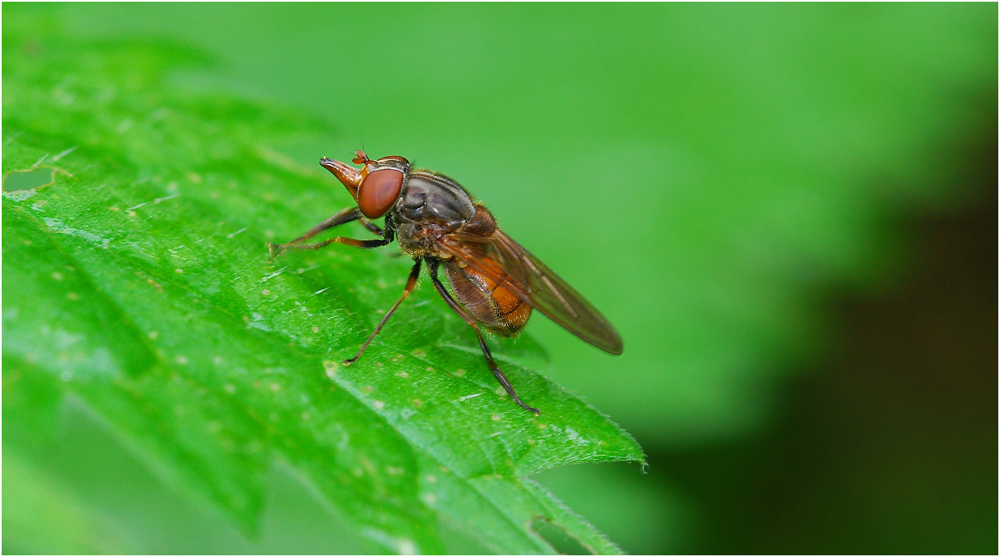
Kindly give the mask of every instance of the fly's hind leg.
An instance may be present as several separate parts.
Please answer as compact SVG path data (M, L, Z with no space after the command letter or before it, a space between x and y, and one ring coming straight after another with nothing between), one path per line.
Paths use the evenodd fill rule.
M358 207L349 207L337 213L319 224L301 236L287 243L281 244L268 243L269 254L272 258L276 257L287 249L318 249L335 242L362 248L372 248L379 247L389 244L393 239L384 237L384 231L363 217ZM366 228L383 238L371 240L360 240L338 236L318 243L306 244L301 243L328 229L360 219Z
M526 405L518 396L513 387L497 364L485 342L477 322L451 295L440 281L438 277L438 261L430 259L428 261L432 283L437 291L453 311L457 314L470 326L475 330L483 353L492 372L498 381L508 393L515 402L525 409L535 414L539 414L540 410Z

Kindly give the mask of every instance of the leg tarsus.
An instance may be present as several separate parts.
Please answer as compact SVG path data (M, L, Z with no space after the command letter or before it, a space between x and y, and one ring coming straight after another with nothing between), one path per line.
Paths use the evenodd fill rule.
M336 241L336 239L330 239L321 242L310 244L283 244L279 245L271 243L267 244L272 258L276 257L288 249L307 249L316 250Z
M282 253L286 249L284 245L269 242L266 244L269 252L269 258L273 260Z

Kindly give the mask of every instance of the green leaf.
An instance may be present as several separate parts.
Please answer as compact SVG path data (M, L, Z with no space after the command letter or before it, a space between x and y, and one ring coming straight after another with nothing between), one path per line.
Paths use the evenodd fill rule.
M352 354L399 295L409 265L406 259L339 246L267 260L266 241L291 239L351 200L341 186L317 166L301 166L284 151L289 144L311 144L319 152L333 130L301 112L173 86L166 72L183 67L212 67L203 54L160 42L87 42L68 39L43 12L4 8L3 170L5 183L3 206L3 357L5 441L26 452L60 427L61 409L69 399L81 401L114 436L167 483L254 534L264 505L266 472L276 460L289 463L326 503L348 518L373 551L441 553L446 532L461 531L488 550L504 553L551 552L555 549L531 526L551 523L590 552L617 552L613 543L525 476L570 463L644 460L638 444L607 417L541 375L545 354L530 338L490 344L523 400L542 409L540 417L523 411L501 390L486 367L472 332L424 285L416 291L356 365L336 364ZM41 186L18 174L41 170L52 178Z

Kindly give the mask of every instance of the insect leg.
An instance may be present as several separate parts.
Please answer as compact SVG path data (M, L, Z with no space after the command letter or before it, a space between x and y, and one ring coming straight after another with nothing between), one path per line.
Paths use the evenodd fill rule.
M330 240L320 245L314 244L306 246L299 246L298 244L330 228L356 220L361 219L362 215L358 207L349 207L340 211L317 225L301 236L285 244L280 244L268 243L269 252L272 258L277 256L289 248L314 249L330 244Z
M372 341L399 306L410 294L415 287L418 279L421 267L422 259L417 259L411 270L410 274L402 295L389 311L385 315L365 342L355 356L343 362L345 364L351 364L359 359Z
M389 244L392 240L386 239L360 240L338 236L320 243L303 246L296 246L305 249L317 249L330 243L335 242L360 248L367 249L381 247Z
M279 254L287 248L300 249L310 249L315 250L326 246L334 242L365 249L381 247L389 244L391 241L382 239L376 240L361 240L343 237L338 236L321 242L310 244L283 246L275 246L271 243L272 249L272 257L275 257L274 250L280 248L277 254Z
M513 387L495 361L485 342L477 322L451 295L440 281L437 274L439 263L435 260L428 260L431 279L435 288L452 310L456 313L470 326L475 330L483 353L492 372L498 381L508 393L520 406L533 413L539 414L540 410L526 405L518 396Z
M365 218L360 218L359 221L364 227L378 236L383 237L383 229L376 225L369 220Z
M382 229L362 217L359 209L355 207L343 210L318 225L302 236L285 244L278 244L268 243L269 253L272 258L276 257L287 249L318 249L335 242L360 248L367 249L385 246L392 242L392 236L386 237ZM339 236L316 243L308 244L299 244L302 242L329 228L359 219L367 229L383 237L379 239L361 240Z

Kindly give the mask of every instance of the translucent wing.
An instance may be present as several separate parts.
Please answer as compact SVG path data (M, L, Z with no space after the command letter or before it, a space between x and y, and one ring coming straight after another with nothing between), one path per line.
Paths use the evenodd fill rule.
M500 230L496 231L488 237L471 234L455 234L441 241L441 247L472 268L501 284L511 292L581 339L607 352L617 355L623 352L623 342L614 328L603 315L569 285L537 258ZM495 261L497 265L488 264L489 259Z

